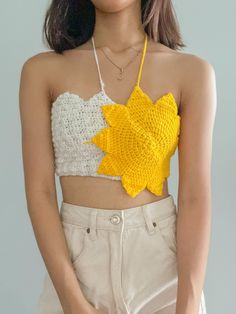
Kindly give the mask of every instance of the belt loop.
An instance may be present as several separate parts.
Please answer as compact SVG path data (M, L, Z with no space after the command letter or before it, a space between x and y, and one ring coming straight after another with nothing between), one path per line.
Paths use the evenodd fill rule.
M89 228L89 235L91 240L95 240L97 235L96 230L96 226L97 228L96 224L97 220L96 221L97 215L97 211L95 210L96 211L91 211L90 215Z
M152 221L151 216L150 217L148 210L147 212L147 207L144 205L141 206L142 211L145 221L147 230L149 234L154 234L156 232L156 228L155 228L157 224L156 223Z

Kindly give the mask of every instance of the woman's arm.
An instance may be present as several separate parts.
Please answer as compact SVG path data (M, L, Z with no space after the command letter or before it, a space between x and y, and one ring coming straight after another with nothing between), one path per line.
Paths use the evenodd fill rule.
M45 53L41 53L27 60L23 65L21 74L19 95L21 124L22 130L22 150L27 207L37 242L39 248L47 269L58 295L65 314L78 313L88 313L84 311L88 306L81 292L78 281L74 272L68 252L67 246L59 214L56 191L54 169L53 150L51 137L50 104L49 81L50 65L52 61L52 55Z
M215 75L212 66L205 61L195 56L189 55L182 65L182 69L184 74L182 91L180 112L181 116L181 128L179 145L178 149L179 155L179 179L178 202L177 237L177 250L178 284L176 314L198 314L199 310L201 293L203 288L206 268L207 264L211 225L211 173L212 141L214 124L216 109L216 98Z

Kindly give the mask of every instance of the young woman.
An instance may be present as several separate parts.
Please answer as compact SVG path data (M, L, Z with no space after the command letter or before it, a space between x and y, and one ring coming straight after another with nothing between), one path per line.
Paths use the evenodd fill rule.
M22 141L26 196L28 209L39 248L47 269L43 288L38 303L38 314L80 314L98 313L121 314L206 314L206 309L203 288L209 244L211 219L211 160L213 128L216 108L215 76L212 65L196 56L178 51L183 45L170 0L118 0L110 1L100 0L84 1L61 0L52 2L46 16L44 28L47 40L53 51L43 52L29 58L23 65L20 86L20 110L22 129ZM170 159L178 146L179 174L178 198L177 205L168 190L167 178L170 174ZM57 200L55 174L60 177L63 200L59 210Z

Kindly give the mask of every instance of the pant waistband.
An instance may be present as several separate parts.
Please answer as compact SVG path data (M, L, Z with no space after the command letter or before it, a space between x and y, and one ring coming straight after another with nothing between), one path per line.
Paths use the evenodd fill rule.
M151 233L155 232L156 223L152 220L160 220L177 213L176 206L173 196L170 193L166 198L135 207L122 209L109 209L89 207L67 203L62 201L60 209L60 214L62 221L87 228L90 233L92 238L96 229L102 229L114 231L119 231L122 229L138 227L146 225L148 232Z

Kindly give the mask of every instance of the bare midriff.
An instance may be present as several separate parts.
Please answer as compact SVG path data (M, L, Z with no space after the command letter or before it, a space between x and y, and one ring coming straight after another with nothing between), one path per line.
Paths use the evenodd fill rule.
M105 178L88 176L78 176L61 176L60 181L62 192L63 201L71 204L89 207L107 209L122 209L140 206L150 202L154 202L161 199L165 198L169 196L167 178L164 182L163 187L163 191L162 195L158 196L150 192L146 188L142 191L134 198L128 195L122 185L120 181Z

